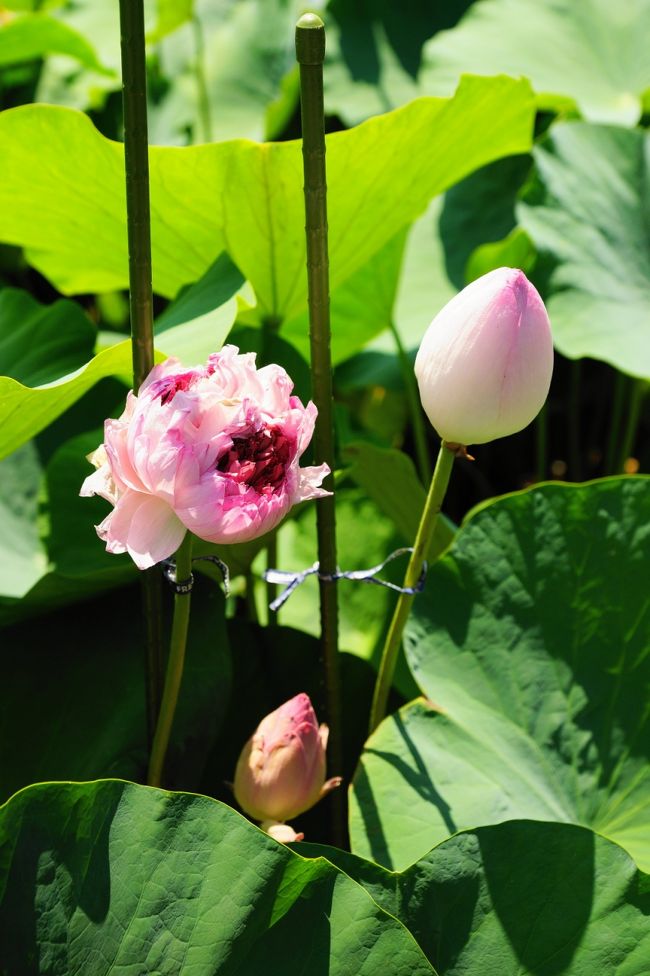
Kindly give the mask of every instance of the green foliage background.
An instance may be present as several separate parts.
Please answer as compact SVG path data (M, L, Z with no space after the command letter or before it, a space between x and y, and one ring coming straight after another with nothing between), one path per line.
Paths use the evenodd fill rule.
M423 421L410 365L430 318L467 282L504 263L525 269L549 307L558 357L548 405L534 426L512 438L475 449L476 462L458 461L431 553L427 589L415 603L386 721L365 741L377 657L394 602L388 589L340 583L345 755L342 773L349 784L351 853L329 846L327 800L296 823L311 843L281 846L237 814L229 785L240 748L262 716L292 695L306 690L321 710L315 583L307 581L273 620L261 574L270 557L284 569L301 569L315 560L314 507L295 511L271 539L215 551L230 564L234 593L226 602L208 563L198 572L186 671L169 761L167 792L141 787L147 762L138 573L126 557L107 556L93 531L107 506L77 496L105 417L121 412L131 367L117 6L92 0L11 0L0 12L0 602L3 705L0 724L0 923L0 971L7 974L202 973L437 974L441 976L644 976L650 970L649 573L650 363L647 159L649 0L456 0L452 3L331 0L317 5L328 26L325 80L340 564L348 570L371 566L414 537L437 440ZM303 400L310 398L298 93L292 29L304 6L291 0L146 0L156 354L198 363L227 340L287 367ZM401 566L391 562L385 576L399 583Z

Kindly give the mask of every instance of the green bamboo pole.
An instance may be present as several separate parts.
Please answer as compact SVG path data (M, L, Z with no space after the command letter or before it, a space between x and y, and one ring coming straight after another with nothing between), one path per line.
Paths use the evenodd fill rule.
M323 82L323 64L325 52L325 31L323 21L315 14L307 13L300 18L296 27L296 54L300 69L302 142L306 228L308 295L310 331L312 392L318 411L314 437L315 463L326 463L334 470L333 402L330 345L329 269L327 223ZM338 646L338 615L336 582L320 579L320 598L321 644L324 663L328 721L330 726L329 751L332 773L342 770L341 699ZM317 526L318 556L321 574L334 574L337 568L335 522L335 501L333 495L317 501ZM335 810L334 842L341 844L343 833L343 792L332 797ZM324 487L334 491L333 478L331 474L324 482Z
M189 624L191 597L191 590L175 594L170 650L163 694L151 754L147 781L150 786L160 786L182 679ZM176 567L175 574L177 583L182 583L191 578L191 564L192 534L188 531L175 556Z
M144 17L142 0L120 0L120 14L126 189L130 303L133 373L133 390L137 391L153 366L153 312L151 259L149 185ZM145 627L145 676L147 723L151 742L161 699L163 679L162 589L160 572L155 567L142 573L143 608Z
M545 480L547 476L548 428L548 406L546 402L537 416L535 430L536 434L535 449L535 469L536 473L535 478L536 482L541 482Z
M404 579L404 587L411 588L415 587L421 575L424 563L432 541L437 520L448 485L454 460L460 445L447 445L444 441L441 446L425 504L421 517L413 549ZM407 593L400 593L384 645L370 714L369 733L373 732L385 715L386 707L401 643L403 631L415 596Z

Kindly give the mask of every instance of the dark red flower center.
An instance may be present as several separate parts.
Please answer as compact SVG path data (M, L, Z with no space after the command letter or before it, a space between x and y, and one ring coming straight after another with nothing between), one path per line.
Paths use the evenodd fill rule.
M288 438L276 427L267 427L241 437L233 438L232 447L220 457L217 463L217 469L221 472L227 474L238 482L247 484L261 494L271 494L280 488L284 480L286 469L292 458L295 445L292 439Z

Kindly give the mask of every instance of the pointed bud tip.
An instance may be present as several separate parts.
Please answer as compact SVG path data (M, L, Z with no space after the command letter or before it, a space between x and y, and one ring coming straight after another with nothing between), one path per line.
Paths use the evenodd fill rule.
M311 12L307 12L300 17L296 25L297 29L313 29L324 28L324 24L321 18L316 14Z

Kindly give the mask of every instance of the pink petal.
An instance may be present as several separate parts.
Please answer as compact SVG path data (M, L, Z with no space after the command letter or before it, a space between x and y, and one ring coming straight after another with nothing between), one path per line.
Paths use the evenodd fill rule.
M322 465L302 468L299 469L300 479L296 495L294 497L294 502L303 501L318 498L325 497L333 493L321 487L322 480L331 472L327 464L320 464Z
M128 552L139 569L147 569L173 554L182 541L187 530L167 503L153 496L127 490L122 496L113 511L97 528L98 535L106 541L107 552L116 553Z

